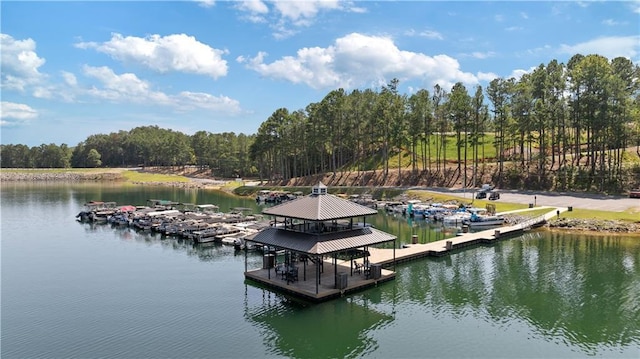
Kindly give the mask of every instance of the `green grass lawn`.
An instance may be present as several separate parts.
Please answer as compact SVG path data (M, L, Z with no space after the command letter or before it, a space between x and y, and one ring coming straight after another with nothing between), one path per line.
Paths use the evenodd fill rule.
M495 137L494 133L487 133L479 139L478 149L479 158L489 158L496 158L496 149L494 145ZM389 164L390 168L411 168L411 148L404 148L400 154L400 160L397 152L389 154ZM445 137L445 146L444 150L447 161L457 161L457 140L455 134L447 134ZM434 166L437 156L437 147L441 145L441 135L431 135L429 138L429 144L430 150L427 155L430 163ZM367 159L361 164L361 169L367 170L378 169L382 169L384 165L382 155L378 154ZM467 140L467 162L470 166L474 157L474 151L470 137ZM415 149L417 158L417 164L419 168L422 164L423 143L419 141ZM460 151L463 162L465 148L461 146ZM346 170L356 170L356 167L347 167ZM464 134L462 134L462 139L464 142ZM393 151L398 150L394 146ZM442 160L442 153L440 157Z
M146 173L126 170L121 173L127 182L134 182L138 183L151 182L188 182L191 180L187 177L176 175L170 175L162 174Z
M573 211L561 214L561 217L567 218L582 219L615 220L623 221L628 222L640 222L640 212L630 210L622 212L614 212L608 211L596 210L573 208Z

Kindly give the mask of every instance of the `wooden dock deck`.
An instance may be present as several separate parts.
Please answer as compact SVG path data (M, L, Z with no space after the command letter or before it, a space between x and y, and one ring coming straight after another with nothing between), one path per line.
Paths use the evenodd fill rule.
M537 207L529 210L549 209L548 213L518 224L500 227L472 233L463 233L455 237L423 244L411 244L405 245L401 248L379 248L369 247L370 254L369 259L370 263L382 265L381 277L377 279L368 278L363 274L354 272L351 261L344 261L338 260L335 266L330 258L323 263L324 270L321 274L320 283L316 289L316 265L312 263L299 264L299 280L294 282L288 282L275 272L273 268L249 270L245 273L245 277L273 289L315 302L325 301L368 288L395 278L395 271L388 269L393 267L394 263L400 263L430 256L443 256L453 251L482 243L489 243L516 235L544 223L548 220L570 209L564 207ZM347 284L342 290L336 287L338 273L347 273ZM526 213L527 209L512 212Z
M339 261L335 267L330 260L325 260L323 265L324 269L320 277L320 283L316 289L316 265L311 262L304 264L299 262L298 281L290 282L282 278L281 274L276 274L274 269L256 269L245 272L245 277L273 289L305 299L314 302L320 302L335 298L367 288L375 286L379 283L385 282L395 278L395 272L382 268L380 278L376 279L366 277L364 273L357 273L352 269L350 261ZM342 289L336 288L337 276L342 273L346 274L347 278L346 286Z

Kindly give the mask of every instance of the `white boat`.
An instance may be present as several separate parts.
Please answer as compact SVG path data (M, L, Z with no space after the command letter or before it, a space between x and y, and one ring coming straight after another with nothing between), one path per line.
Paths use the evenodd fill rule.
M482 215L472 214L470 218L462 223L470 226L470 227L493 226L498 226L504 224L505 220L503 216L489 215Z
M221 243L227 245L235 245L239 238L235 236L227 236L222 238L221 239Z
M84 222L107 222L109 216L110 216L117 212L118 210L116 202L91 201L84 204L84 210L77 214L76 217L79 221Z
M462 211L456 211L449 215L445 215L442 220L445 225L450 225L461 224L465 221L471 220L470 219L472 214L470 212Z

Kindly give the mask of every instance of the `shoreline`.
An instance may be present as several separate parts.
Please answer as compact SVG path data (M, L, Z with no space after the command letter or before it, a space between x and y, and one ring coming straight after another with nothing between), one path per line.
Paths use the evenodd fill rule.
M546 224L544 227L551 231L568 232L578 232L586 234L596 234L609 235L613 234L618 235L630 235L640 237L640 223L632 223L610 220L601 220L597 219L591 220L568 218L560 218Z
M80 181L105 182L127 182L122 172L132 169L79 170L60 171L45 169L23 169L19 170L0 171L0 182L75 182ZM545 228L552 231L578 231L584 233L601 234L606 235L611 234L640 236L640 221L635 223L623 221L592 219L593 220L566 218L560 218L546 224ZM189 189L208 189L232 192L231 188L225 191L225 184L229 182L199 177L182 176L190 180L185 182L163 181L132 181L128 182L135 185L179 187Z
M17 170L4 170L0 172L0 182L76 182L80 181L85 182L122 182L136 185L165 186L185 188L196 188L221 189L226 182L208 179L195 178L184 176L189 181L128 181L123 174L124 171L135 171L131 169L80 170L71 169L62 171L46 169L19 169Z

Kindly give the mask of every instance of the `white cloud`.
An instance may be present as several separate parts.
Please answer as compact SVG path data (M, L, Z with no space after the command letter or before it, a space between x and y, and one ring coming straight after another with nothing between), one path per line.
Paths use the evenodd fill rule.
M598 54L606 57L610 59L617 57L623 57L633 59L639 54L640 48L640 36L622 36L618 37L601 37L585 42L573 45L562 44L559 49L559 52L572 55L577 54L587 55L592 54Z
M419 32L416 31L412 29L410 30L405 32L406 37L407 36L413 36L424 37L429 39L442 40L444 39L441 33L431 30L427 30Z
M193 0L196 2L202 7L209 8L213 7L215 4L215 0Z
M617 21L613 19L606 19L601 22L603 25L612 26L625 25L626 23L627 22L623 22Z
M96 79L102 84L102 88L92 87L89 91L93 96L112 101L119 101L128 100L133 102L144 103L152 99L155 104L159 101L166 103L168 102L166 95L158 92L152 92L148 83L139 79L134 73L126 73L119 75L115 74L113 70L107 67L93 67L85 65L82 70L86 76Z
M236 8L239 10L256 14L267 14L269 11L268 7L263 1L259 0L250 0L246 1L238 1Z
M437 31L433 31L427 30L429 31L424 31L420 33L419 32L419 36L424 37L426 37L430 39L434 39L443 40L443 36L438 32Z
M314 19L321 10L338 10L343 9L339 0L310 0L308 1L274 1L273 5L276 11L284 18L297 25L308 25L310 19Z
M239 102L226 96L219 96L217 97L209 94L184 91L179 94L179 95L175 97L176 105L183 110L189 110L197 108L204 109L231 114L239 114L242 110L240 109Z
M62 74L64 81L68 86L76 87L78 83L77 84L77 79L75 75L69 72L63 71Z
M2 65L1 71L2 77L2 88L12 90L25 91L28 86L36 84L42 81L45 76L39 72L39 68L46 63L44 59L39 57L36 52L36 43L33 39L17 40L6 34L0 34L1 61Z
M182 92L176 95L169 95L152 89L148 82L139 79L136 75L131 73L117 74L111 69L107 67L98 67L84 66L83 71L86 76L96 79L101 83L100 87L94 86L85 91L88 95L116 103L134 103L152 106L169 106L181 110L206 109L228 114L237 114L242 112L238 101L225 96L217 97L206 93Z
M254 23L266 23L267 19L266 17L269 13L269 9L266 3L260 0L249 0L245 1L239 1L235 2L235 8L245 14L240 17L247 21Z
M479 72L477 76L479 81L489 82L496 78L498 78L501 77L496 74L491 72L489 73Z
M222 76L226 76L228 68L226 60L222 60L222 55L228 52L224 50L215 49L198 41L194 37L183 34L177 34L165 36L152 35L145 38L130 36L125 37L115 32L109 41L99 44L92 42L83 42L75 45L79 48L94 48L98 51L105 53L120 61L138 63L161 73L173 71L198 74L210 76L215 79Z
M522 52L518 53L518 56L522 57L533 56L539 56L542 54L544 54L552 52L553 50L551 46L547 44L545 44L545 45L535 48L528 49Z
M36 98L51 99L54 95L52 91L51 92L51 88L43 86L37 86L33 89L32 95Z
M512 71L511 75L506 78L514 78L517 80L518 80L524 75L529 73L533 73L533 71L538 67L534 66L532 68L531 66L528 70L522 69L516 69Z
M307 27L313 24L316 18L323 12L338 11L342 11L356 13L363 13L367 12L366 8L357 6L355 1L331 0L306 0L294 1L286 0L282 1L278 0L272 0L266 1L258 0L236 1L235 8L245 14L241 18L254 23L265 23L270 22L270 26L273 31L273 36L277 39L283 39L291 36L297 33L300 27Z
M486 52L474 52L469 55L472 57L478 59L485 59L490 57L494 57L496 54L496 53L492 51L488 51Z
M27 105L13 102L1 101L0 104L0 125L8 127L15 126L22 124L38 117L38 112L34 109Z
M478 83L478 79L475 75L461 71L457 60L446 55L429 56L424 54L400 50L389 37L371 36L353 33L336 40L332 46L325 48L316 47L299 49L295 56L286 56L271 63L265 63L266 53L261 52L252 58L239 57L237 61L266 77L288 81L294 83L301 83L316 89L323 89L340 87L349 88L385 83L394 78L402 80L422 80L430 85L438 83L445 88L459 81L469 85Z

